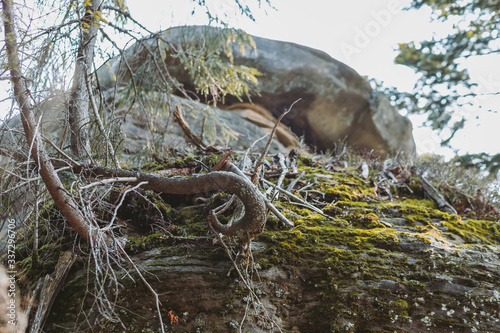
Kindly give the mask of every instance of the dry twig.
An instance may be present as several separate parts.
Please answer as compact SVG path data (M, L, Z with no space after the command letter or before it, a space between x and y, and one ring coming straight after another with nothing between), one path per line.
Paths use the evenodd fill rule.
M256 164L251 180L253 184L256 184L261 170L262 165L267 154L275 134L277 127L285 115L289 113L294 105L302 99L300 97L299 99L292 103L290 107L284 112L281 115L277 120L272 130L269 138L265 148Z
M113 146L105 129L98 110L97 105L93 96L92 89L90 83L89 76L84 72L84 76L86 87L91 104L99 129L104 137L107 147L115 165L115 167L120 168L120 165L117 159Z
M158 294L154 289L147 281L142 274L137 266L128 255L119 242L117 244L120 252L127 260L132 266L143 282L153 295L155 297L156 305L157 310L161 328L162 333L166 332L165 331L164 325L161 313L161 308L160 310L161 303L159 299L159 295Z
M212 231L216 236L219 242L223 247L225 251L240 279L243 283L249 292L251 298L255 308L259 307L263 309L265 316L264 318L268 320L276 326L281 333L282 331L279 325L270 316L267 311L267 310L260 300L258 296L255 292L248 278L248 274L244 275L241 271L233 257L229 248L225 243L222 238L220 234L216 232L212 224L216 218L213 210L210 215L209 221L209 225ZM248 305L246 308L244 317L240 325L240 332L247 313ZM249 256L251 252L250 243L247 249Z
M307 208L320 214L331 219L334 218L326 214L320 209L310 204L306 201L297 196L290 192L282 188L278 187L274 184L262 178L261 177L261 181L262 181L268 185L272 186L278 190L279 191L283 193L297 201L302 205Z
M201 136L195 136L189 126L185 120L179 107L177 105L176 109L173 114L175 119L180 127L184 133L198 149L204 151L208 148L207 147L203 142Z

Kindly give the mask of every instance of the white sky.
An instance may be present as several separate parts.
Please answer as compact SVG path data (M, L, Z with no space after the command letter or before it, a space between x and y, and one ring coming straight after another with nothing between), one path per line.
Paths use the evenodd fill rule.
M253 35L273 39L293 42L322 50L353 68L362 75L371 77L397 87L400 91L410 91L415 81L415 74L407 67L394 64L395 52L398 43L428 39L435 33L442 35L446 33L446 25L430 22L430 11L425 9L418 11L404 11L403 8L409 4L410 0L360 0L356 1L338 0L271 0L276 10L264 6L260 10L255 4L255 0L243 0L253 11L256 22L229 14L227 19L233 25ZM188 24L206 24L202 10L192 17L191 13L193 0L128 0L127 4L133 17L145 25L152 31L156 31L174 26ZM459 132L451 143L454 148L460 149L460 153L471 153L486 152L491 154L500 152L500 114L480 111L476 107L460 110L468 119L465 129ZM487 59L470 59L468 63L472 78L479 84L478 92L489 94L500 91L500 55ZM423 127L418 124L424 118L412 116L418 153L435 153L451 156L451 150L440 147L440 138L428 128ZM236 11L234 0L206 0L213 12L232 13ZM485 95L477 98L477 105L485 109L497 109L500 104L500 96Z
M265 6L265 10L252 7L256 22L242 18L230 19L231 23L253 35L273 39L293 42L322 50L353 68L362 75L384 81L388 85L396 86L400 91L411 91L416 77L413 71L407 67L394 64L397 43L423 40L431 38L434 34L445 35L448 25L430 22L430 10L410 11L402 10L410 4L410 0L360 0L356 1L340 0L271 0L276 11ZM460 153L471 153L486 152L491 154L500 152L500 114L479 111L476 107L462 110L468 120L465 129L459 132L451 143L454 148L460 149ZM129 0L128 5L132 13L154 31L182 24L204 24L203 15L196 17L191 16L189 1L169 0ZM487 60L481 59L473 59L469 60L471 76L479 85L478 91L482 93L492 93L500 91L500 55ZM450 149L440 147L440 139L431 129L420 126L423 117L411 116L414 127L414 135L419 153L436 153L448 156L454 155ZM206 0L213 10L230 13L235 11L234 0ZM477 106L481 106L485 109L497 109L500 104L500 96L479 96ZM181 3L186 3L189 5L182 10ZM248 4L254 4L256 0L248 0ZM153 7L157 9L152 13L149 9Z

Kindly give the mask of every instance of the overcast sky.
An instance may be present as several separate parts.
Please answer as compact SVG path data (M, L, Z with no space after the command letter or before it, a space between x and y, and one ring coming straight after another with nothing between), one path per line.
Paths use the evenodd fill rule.
M428 39L435 35L445 35L448 30L446 24L430 23L430 12L427 8L419 11L404 11L410 0L360 0L356 1L338 0L271 0L276 10L264 5L259 9L255 0L242 0L243 3L248 3L255 17L255 22L233 14L236 10L234 0L207 0L212 12L229 15L226 19L233 25L256 36L298 43L324 51L355 69L359 74L380 80L403 91L410 91L415 81L415 74L407 67L393 64L396 53L395 49L398 43ZM193 0L128 0L127 4L133 17L144 24L152 31L156 31L179 25L207 23L202 10L191 16ZM459 111L469 119L465 129L458 133L451 144L462 153L486 152L491 154L500 152L499 138L500 114L480 111L475 107ZM500 104L500 96L492 96L488 94L500 91L500 55L486 59L470 59L467 63L470 69L472 78L479 84L478 91L488 95L477 98L477 106L481 106L485 109L497 109ZM451 156L451 150L440 148L438 135L429 129L418 125L423 118L413 116L414 135L419 153L431 152Z

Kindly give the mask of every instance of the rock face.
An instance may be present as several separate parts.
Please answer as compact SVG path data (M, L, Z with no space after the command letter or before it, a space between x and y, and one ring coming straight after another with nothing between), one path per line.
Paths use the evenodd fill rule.
M245 150L253 146L259 153L265 146L269 137L265 135L270 132L274 122L250 109L245 109L234 111L227 111L212 107L205 104L184 98L158 93L147 93L146 97L152 105L142 105L138 103L131 103L127 93L122 88L115 93L112 88L103 93L107 106L107 112L101 114L107 124L111 127L113 135L113 141L120 144L121 151L128 156L144 153L148 156L151 151L155 151L161 154L172 149L183 150L194 146L175 121L173 115L173 110L179 107L193 134L198 136L204 132L203 140L205 144L224 147L228 146L237 150ZM50 98L41 107L43 134L61 147L69 144L69 131L68 126L60 126L66 123L66 114L68 105L67 94L61 93ZM19 115L15 116L7 123L2 126L11 131L1 137L0 147L9 150L15 143L23 141L23 131ZM290 133L286 127L281 126L278 131L277 140L273 140L269 150L272 153L286 153L298 143L298 139ZM104 146L99 138L100 133L91 132L90 137L99 139L92 139L91 143L98 152ZM110 105L114 100L114 106Z
M206 220L207 210L198 206L187 209L175 206L171 197L164 202L155 201L164 215L159 215L157 208L147 204L156 198L127 203L117 212L120 219L128 218L137 230L140 223L146 232L159 223L170 233L129 236L127 250L132 259L143 271L146 278L159 295L164 322L168 332L236 332L241 327L241 332L278 332L277 325L285 332L499 332L500 310L500 263L498 254L500 249L499 221L473 220L439 211L432 202L414 197L389 200L376 194L373 184L359 177L351 171L331 172L320 168L301 165L305 180L313 182L308 189L308 200L320 205L329 218L280 199L277 205L296 227L287 231L271 214L264 233L253 241L253 255L248 267L241 261L240 268L251 276L247 281L255 295L253 299L228 258L222 246L213 242L214 236L209 234ZM116 271L120 285L116 308L122 323L99 318L92 294L93 286L87 286L92 268L86 267L88 259L82 258L74 267L65 286L57 298L43 331L48 332L74 332L76 327L84 331L89 324L97 331L114 332L160 332L155 299L131 268ZM39 253L41 259L55 264L54 253L61 253L48 244ZM65 246L71 250L75 238L70 237Z
M235 46L233 51L234 63L256 68L263 74L259 79L260 96L252 96L252 101L269 110L277 117L297 99L302 98L282 122L288 126L299 136L304 136L306 141L320 149L331 149L341 140L354 147L371 150L381 155L401 151L410 154L415 154L415 145L412 135L412 127L410 121L400 115L390 104L386 97L372 89L368 81L351 68L320 51L296 44L254 37L256 49L243 52ZM188 39L196 38L203 39L208 35L216 33L217 29L206 27L180 27L167 30L147 40L144 45L154 46L158 39L177 45L184 43ZM129 81L130 77L126 68L120 64L120 59L116 59L98 72L102 84L107 87ZM177 79L188 89L194 90L192 81L182 66L167 56L166 60L169 73ZM133 70L140 66L145 53L144 46L136 44L127 50L125 58ZM237 102L235 99L227 98L229 104Z
M112 114L123 120L120 130L123 135L123 143L124 153L131 156L154 146L160 153L172 148L183 150L193 145L171 115L178 106L193 134L197 136L204 133L203 140L205 144L217 146L228 146L237 150L246 150L253 145L257 149L262 150L267 142L266 134L272 129L264 124L256 124L248 121L237 112L227 111L212 107L205 104L176 96L163 96L168 98L168 103L159 103L145 110L137 104L130 106L123 102L127 99L124 93L115 94L108 92L104 96L111 96L118 106ZM289 151L279 140L273 140L269 151L276 153ZM152 100L158 99L158 95L149 94ZM256 118L253 113L247 117ZM265 137L265 140L256 141Z

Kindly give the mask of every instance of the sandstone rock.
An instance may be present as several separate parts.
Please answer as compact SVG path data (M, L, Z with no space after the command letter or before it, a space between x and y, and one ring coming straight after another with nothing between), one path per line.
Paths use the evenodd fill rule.
M255 143L254 147L260 151L264 148L269 138L265 135L272 130L267 126L259 126L246 120L246 118L254 119L254 115L247 113L247 117L242 116L237 112L227 111L212 107L205 104L176 96L165 96L169 101L163 104L159 103L150 110L145 110L137 104L130 106L123 102L127 98L122 92L116 95L110 90L104 96L113 96L114 102L121 107L117 107L113 113L113 117L125 117L121 129L124 138L123 147L125 153L131 155L139 153L145 149L155 146L160 152L173 148L182 150L193 146L182 130L174 121L172 113L175 108L179 107L193 134L197 136L204 132L203 141L209 145L229 147L239 150L245 150L249 148ZM273 140L269 151L276 153L280 152L285 153L289 151L277 140ZM158 94L149 93L150 99L154 100L163 99Z
M147 98L155 105L146 110L137 103L133 104L129 103L130 97L121 89L116 92L111 89L104 92L108 112L101 115L110 126L120 125L111 130L116 131L114 139L121 142L121 148L126 155L138 154L154 147L160 152L173 148L182 150L194 146L173 119L172 110L179 106L194 135L199 135L204 131L203 139L206 144L218 146L228 146L237 150L245 150L249 148L255 143L254 147L259 153L264 148L273 124L270 120L247 108L237 111L227 111L212 107L202 103L179 97L158 93L148 93ZM61 93L47 100L40 108L41 122L41 127L45 136L62 147L69 144L69 130L66 124L67 94ZM20 116L15 116L2 127L8 130L3 133L0 148L8 150L17 142L23 142L24 140ZM294 147L298 140L288 132L286 128L280 127L277 140L273 140L269 152L274 153L287 153L288 149L280 142L281 138L285 145ZM100 139L90 141L100 146ZM100 134L91 132L91 136ZM168 103L162 102L168 99Z
M413 140L411 122L406 118L402 117L382 94L373 90L367 80L350 67L332 58L324 52L296 44L255 37L256 51L250 50L243 52L236 46L233 51L234 63L256 68L263 74L259 79L260 96L252 96L252 101L269 110L277 117L297 99L302 98L282 122L289 127L299 136L304 136L306 141L322 150L334 148L335 144L343 140L350 145L358 148L372 150L381 155L401 151L410 154L415 154L415 144ZM132 69L137 69L147 57L146 46L151 50L156 47L159 38L174 45L185 42L192 38L204 39L218 31L214 28L204 27L179 27L170 29L148 39L141 45L137 44L129 48L125 54L125 58ZM101 84L107 87L116 84L126 84L131 77L120 59L116 58L98 72ZM194 90L193 83L184 69L174 58L166 57L168 72L183 84L185 88ZM237 99L226 98L228 104L237 102Z
M245 103L236 103L223 110L229 110L265 130L270 131L273 129L277 120L273 116L268 110L255 104ZM297 136L292 133L281 121L276 128L275 137L278 142L290 149L297 149L299 142Z
M405 229L393 228L371 228L363 220L370 208L360 214L359 208L364 206L355 205L351 210L344 208L344 214L359 217L359 227L341 225L334 219L296 219L296 229L290 230L268 226L253 246L252 287L271 320L285 332L366 332L370 331L391 332L497 332L500 309L500 289L497 282L500 277L498 254L499 248L498 235L476 241L455 242L456 234L468 233L468 224L485 226L477 230L478 234L494 226L495 222L461 221L459 217L447 216L448 222L460 228L452 232L432 232L435 225L431 219L427 225L431 231L427 232L399 214L389 219L406 225ZM147 273L148 281L160 296L164 320L168 320L167 312L171 311L178 316L178 324L165 323L172 332L234 332L243 321L242 332L276 332L262 312L254 313L251 301L248 308L249 294L219 245L214 245L210 239L183 243L160 235L150 235L136 242L150 247L130 256ZM54 304L44 332L73 332L75 326L98 325L106 332L160 331L154 298L130 268L134 280L124 277L121 281L120 294L117 300L125 329L118 323L107 320L100 320L90 294L83 304L88 276L88 268L71 272L68 282ZM206 223L201 210L191 212L193 226L180 219L173 221L178 225L200 231ZM76 315L82 308L86 315L85 320ZM433 209L428 209L430 215L443 214Z
M208 210L220 204L213 202L207 206L193 205L194 198L179 197L142 193L144 197L129 197L116 212L118 220L127 221L128 238L127 251L159 296L164 322L170 332L233 332L241 327L241 332L277 332L276 324L285 332L497 332L500 318L500 263L499 259L500 239L498 216L482 216L480 221L442 212L415 187L398 190L400 197L389 201L375 182L360 178L352 168L334 171L321 169L323 165L300 166L305 175L300 176L305 200L323 210L327 215L321 215L280 195L276 204L294 224L294 229L283 228L271 214L263 232L251 243L252 255L248 262L238 255L240 271L249 273L243 282L223 247L208 230L207 219ZM160 332L155 298L130 267L116 269L120 284L116 309L124 325L98 316L98 308L94 305L92 268L88 268L88 260L83 254L68 276L68 280L55 302L45 327L44 332L74 332L74 327L112 332ZM54 244L48 244L39 251L41 258L54 265L60 252L53 249ZM225 237L224 243L235 251L239 247ZM168 321L170 311L178 317L177 325ZM69 237L67 242L72 246L75 237ZM112 287L107 296L115 299ZM246 288L252 286L252 295Z

